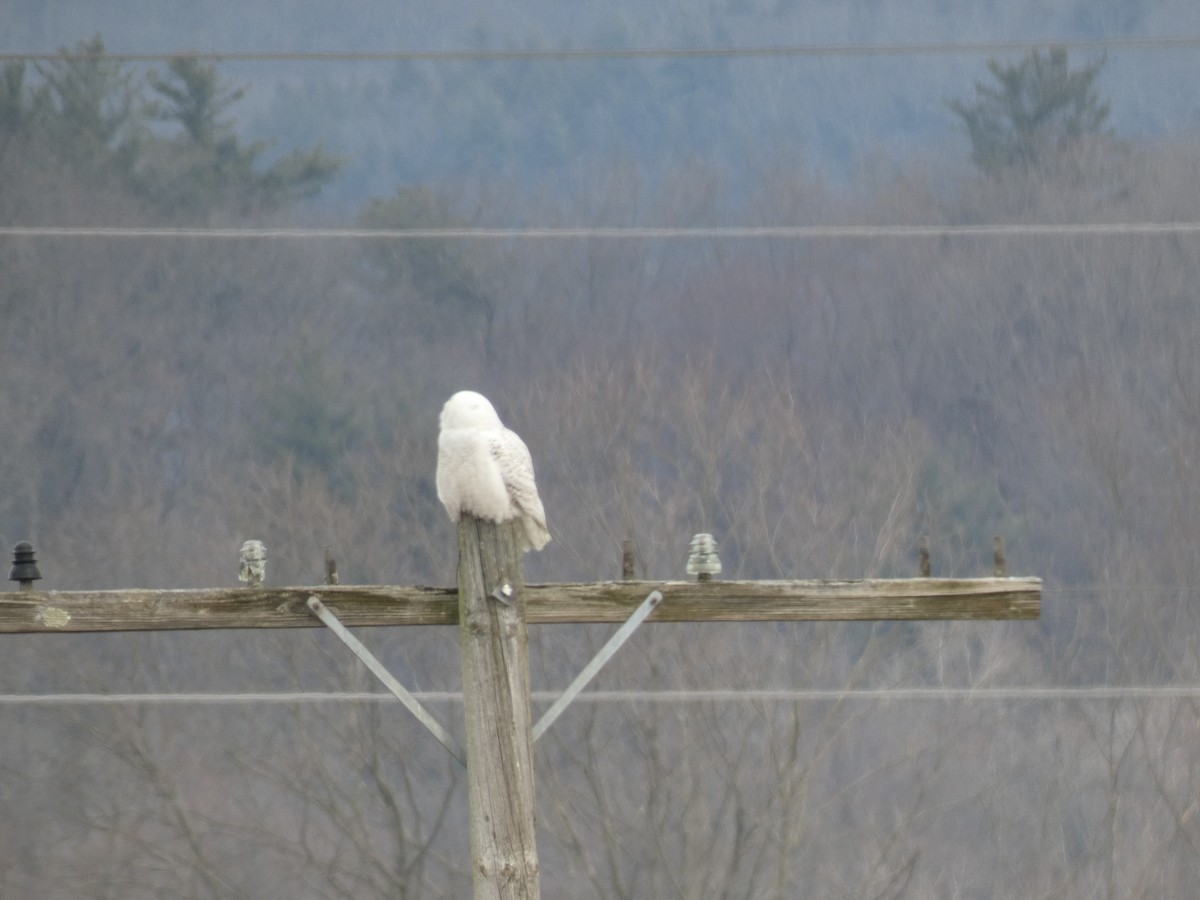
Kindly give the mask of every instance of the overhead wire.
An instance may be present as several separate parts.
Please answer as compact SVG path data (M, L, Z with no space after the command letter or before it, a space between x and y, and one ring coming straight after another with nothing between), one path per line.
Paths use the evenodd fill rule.
M679 240L696 239L862 239L885 238L985 238L1071 236L1130 236L1187 235L1200 233L1200 221L1161 222L1008 223L963 225L869 225L671 226L515 227L416 228L408 229L221 227L208 228L121 226L0 226L0 238L216 239L221 240L418 240L441 239L468 240L565 240L594 239Z
M972 55L1029 51L1033 49L1057 47L1078 51L1143 50L1184 50L1200 48L1200 35L1068 39L1064 38L871 44L847 43L737 46L523 49L450 49L351 51L323 50L193 50L146 52L106 51L102 53L69 50L22 52L0 52L0 62L40 62L67 59L104 59L141 63L164 62L179 58L218 62L360 62L600 60L611 59L745 58L831 56Z
M999 687L836 689L744 689L608 690L586 691L576 696L576 702L678 704L738 702L947 701L1083 701L1139 699L1200 699L1200 685L1126 686L1095 685L1074 687L1052 686ZM85 705L303 704L333 702L393 702L396 698L388 692L280 691L274 692L168 692L124 693L0 693L0 706L48 706ZM412 692L423 703L462 703L462 693L445 691ZM536 691L530 695L534 703L549 703L558 698L558 692Z

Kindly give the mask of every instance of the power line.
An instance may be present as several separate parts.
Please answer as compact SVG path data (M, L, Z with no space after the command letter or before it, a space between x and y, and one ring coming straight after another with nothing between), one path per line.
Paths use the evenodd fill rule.
M654 226L573 227L374 229L336 228L199 228L75 226L22 226L0 227L0 237L43 238L274 240L430 240L567 240L590 239L681 240L694 239L865 239L888 238L977 238L1063 236L1135 236L1186 235L1200 233L1200 221L1176 222L1136 222L1024 223L965 225L894 225L706 226L690 227Z
M1019 52L1054 47L1083 51L1200 49L1200 36L1155 37L1151 36L1089 39L1058 39L867 44L841 43L800 45L763 45L743 47L667 47L487 50L481 49L348 51L204 51L80 53L72 51L0 52L0 62L40 62L71 59L107 59L135 63L166 62L180 57L215 62L320 62L475 61L561 61L610 59L737 58L862 56L970 55Z
M790 689L669 690L647 691L598 690L579 694L575 702L679 704L736 702L949 701L1023 701L1158 699L1200 699L1200 685L1192 686L1123 686L968 688ZM289 692L232 692L0 694L0 706L47 706L88 705L298 704L339 702L394 702L396 698L388 692ZM430 691L413 693L423 703L462 703L462 693ZM531 695L535 703L549 703L558 698L558 692L536 691Z

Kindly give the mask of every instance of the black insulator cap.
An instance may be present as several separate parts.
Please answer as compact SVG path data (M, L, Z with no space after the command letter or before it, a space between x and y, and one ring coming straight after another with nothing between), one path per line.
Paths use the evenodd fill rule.
M8 580L24 583L40 580L42 577L36 563L34 549L31 543L23 541L14 545L13 558L13 564Z

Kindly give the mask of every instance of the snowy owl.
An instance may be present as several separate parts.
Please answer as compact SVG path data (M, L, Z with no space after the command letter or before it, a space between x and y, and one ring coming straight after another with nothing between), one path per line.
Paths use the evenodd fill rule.
M459 391L446 402L440 415L436 483L439 498L454 522L465 512L497 523L519 518L521 524L523 549L540 550L551 538L546 526L544 509L535 484L533 466L529 450L518 435L504 426L488 398L472 391Z

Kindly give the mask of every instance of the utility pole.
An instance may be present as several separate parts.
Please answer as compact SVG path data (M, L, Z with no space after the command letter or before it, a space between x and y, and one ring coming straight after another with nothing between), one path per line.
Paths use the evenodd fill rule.
M472 872L475 900L535 900L539 897L538 864L535 830L531 707L523 560L515 522L496 524L465 515L458 521L458 563L457 574L463 695L466 729Z
M33 581L40 578L30 544L17 544L11 577L22 589L0 594L0 633L34 633L300 627L329 626L454 756L467 765L474 900L537 900L539 868L535 836L532 744L642 621L679 622L953 620L1026 620L1039 618L1042 586L1039 577L1007 577L1002 542L995 543L994 577L969 579L929 578L928 543L921 541L920 578L780 581L713 581L720 568L711 535L696 535L688 567L697 581L638 582L526 585L516 522L496 524L464 516L458 525L457 589L404 586L357 586L337 584L336 563L327 549L325 586L264 588L265 548L258 540L243 546L244 588L187 590L34 591ZM459 624L467 751L383 667L345 627L412 625ZM527 624L624 623L536 726L531 725ZM623 553L623 575L633 574L635 556L628 545Z

